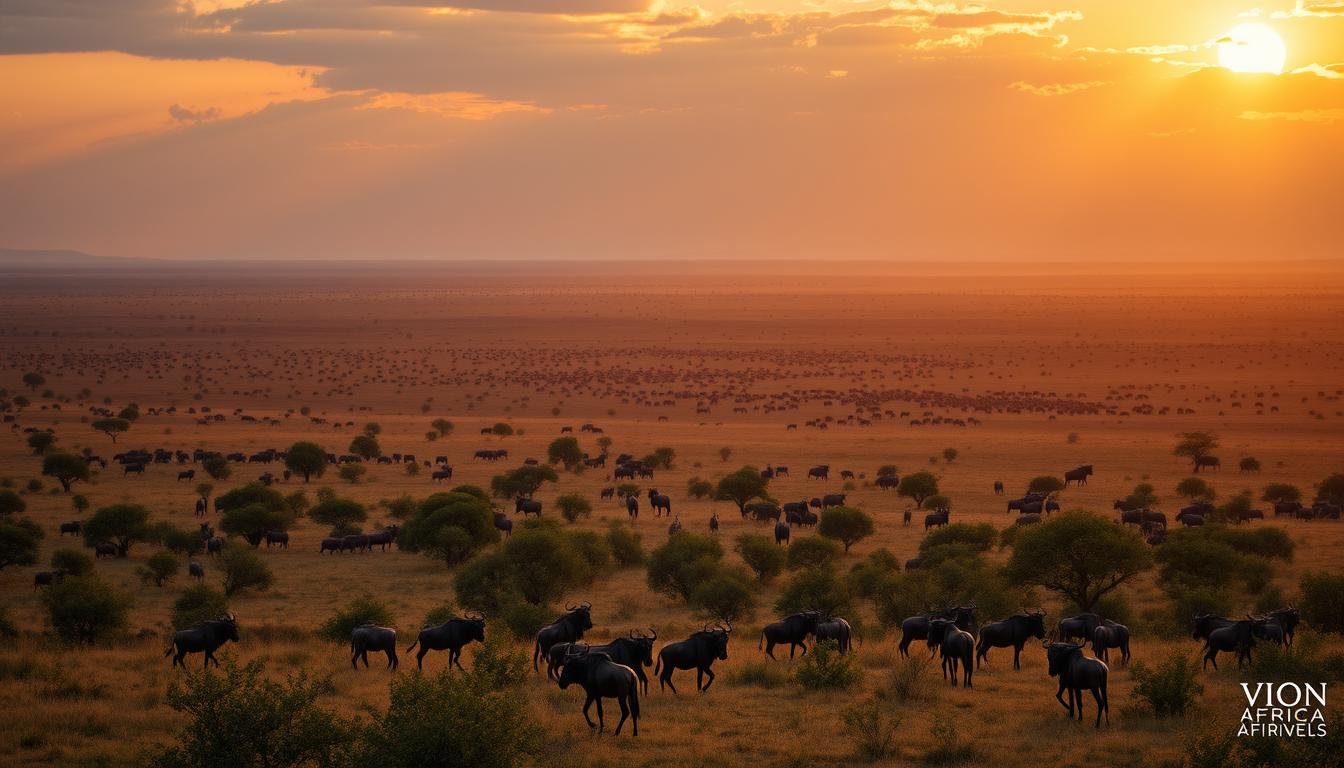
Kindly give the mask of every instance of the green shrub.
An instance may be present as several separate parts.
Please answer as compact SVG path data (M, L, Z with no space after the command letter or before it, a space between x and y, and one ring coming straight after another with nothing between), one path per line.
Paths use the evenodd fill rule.
M741 567L720 566L715 574L697 586L688 602L702 610L712 618L729 623L735 622L752 614L755 606L755 580Z
M809 568L817 568L829 565L837 561L841 557L842 551L841 546L835 542L818 536L810 536L795 540L788 546L787 564L790 569Z
M642 564L644 560L644 555L641 542L643 537L628 525L616 519L609 524L607 535L607 543L613 559L619 566L626 567Z
M367 623L382 626L393 626L395 621L391 611L384 602L366 593L350 601L322 624L316 633L319 638L334 642L349 642L353 629Z
M592 506L588 499L577 493L569 493L557 497L555 503L564 519L571 523L575 522L581 517L590 517L592 510Z
M976 754L972 744L962 741L960 735L960 725L957 718L950 716L945 718L935 718L929 727L934 744L923 756L924 763L931 765L944 765L967 762Z
M433 494L421 502L402 528L397 540L398 547L407 551L421 553L443 560L450 566L464 561L484 547L499 541L500 533L495 527L490 502L478 488L462 487L449 492Z
M1183 717L1194 704L1196 699L1204 690L1199 680L1200 666L1197 660L1182 650L1172 651L1165 659L1151 666L1141 661L1135 661L1130 668L1135 684L1131 694L1144 710L1158 718Z
M538 605L519 600L503 606L502 617L507 628L515 637L525 640L533 638L540 629L553 621L556 617L555 611L546 605Z
M825 567L800 570L795 573L785 585L775 605L776 612L787 614L809 610L817 610L826 614L839 615L847 612L852 606L852 595L846 580L838 576L833 568Z
M136 573L144 583L153 583L156 587L161 587L176 576L181 569L181 563L175 555L168 551L164 550L154 553L143 565L138 567Z
M225 545L218 560L223 573L223 586L225 595L231 596L245 589L264 591L274 583L274 577L269 567L257 553L250 548L234 542Z
M421 626L437 626L461 615L451 602L446 601L434 607L427 613Z
M699 586L717 573L719 565L723 558L723 551L718 539L684 531L677 535L669 537L668 542L653 551L649 557L646 582L651 591L688 601Z
M734 548L748 567L755 573L759 581L768 582L780 573L786 564L787 556L783 548L775 544L769 537L758 534L744 533L736 537Z
M873 534L875 527L872 517L862 510L852 507L840 506L825 509L821 512L817 531L819 535L837 541L842 544L844 551L848 552L852 545Z
M95 642L125 627L127 613L132 602L131 598L117 590L93 574L86 576L67 578L48 587L42 593L42 602L47 611L50 624L60 638L70 642Z
M69 576L84 576L92 573L94 568L93 558L83 551L71 548L61 548L52 553L50 562L53 569L64 571Z
M883 548L870 553L864 560L852 566L848 577L852 590L858 597L873 598L887 586L891 578L899 574L901 569L900 561L888 550Z
M228 604L226 596L222 593L204 585L194 585L184 590L174 603L172 611L172 625L174 629L183 629L208 620L219 618L228 612Z
M920 544L920 553L925 553L936 547L949 544L965 544L980 552L990 551L999 540L998 530L991 524L952 523L935 529L923 538Z
M1301 598L1298 607L1301 612L1303 620L1319 631L1337 633L1344 633L1344 573L1329 573L1323 572L1309 572L1302 577L1300 583Z
M896 733L901 721L900 716L892 711L879 698L871 697L841 711L841 719L847 730L855 740L856 750L861 758L872 761L881 760L893 757L897 754Z
M860 680L862 673L852 654L842 654L834 640L825 640L813 644L809 653L804 657L794 674L795 679L802 687L814 690L840 690L852 688Z
M1265 642L1258 643L1253 654L1252 668L1256 680L1328 682L1339 682L1344 674L1344 652L1326 650L1323 635L1308 629L1298 628L1293 648Z

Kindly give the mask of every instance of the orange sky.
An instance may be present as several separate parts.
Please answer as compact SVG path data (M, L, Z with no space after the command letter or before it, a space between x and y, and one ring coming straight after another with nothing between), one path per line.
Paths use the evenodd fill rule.
M1344 170L1344 0L1274 0L1005 0L975 4L913 0L459 0L8 0L0 6L0 247L80 249L99 254L167 258L647 258L1110 259L1338 257L1344 229L1339 200ZM1247 74L1218 67L1221 38L1246 21L1268 25L1288 51L1281 74Z

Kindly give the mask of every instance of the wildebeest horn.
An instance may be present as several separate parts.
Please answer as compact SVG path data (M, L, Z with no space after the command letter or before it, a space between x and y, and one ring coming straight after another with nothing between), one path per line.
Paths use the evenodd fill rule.
M580 607L584 609L587 609L591 608L591 603L584 601L586 602L580 603Z
M566 604L566 611L572 611L576 609L577 607L576 605L568 604Z
M652 640L656 640L657 636L657 633L655 628L651 626L649 629L650 633L648 639Z

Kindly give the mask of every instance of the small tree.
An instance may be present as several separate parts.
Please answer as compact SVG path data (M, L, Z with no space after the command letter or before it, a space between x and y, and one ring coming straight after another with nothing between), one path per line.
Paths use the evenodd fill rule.
M577 493L570 493L556 497L556 505L565 519L571 523L576 522L581 517L590 517L592 510L592 505L585 497Z
M510 436L514 434L514 430L512 426L504 422L499 422L492 426L491 431L494 435L503 437L506 436Z
M817 536L809 536L795 540L788 546L787 563L788 567L792 570L803 568L817 568L828 567L837 561L841 555L841 547L833 541Z
M552 441L547 450L548 459L551 464L563 464L567 470L572 470L583 463L584 455L577 439L572 436L562 436Z
M942 494L936 494L923 499L922 508L928 510L951 510L951 502L950 497Z
M28 372L23 375L22 381L31 391L35 391L46 383L46 379L41 373L35 372Z
M609 525L607 536L607 543L614 561L620 566L626 567L641 564L644 560L644 555L641 543L641 535L619 520L613 520Z
M735 549L749 568L755 572L759 581L768 582L782 571L786 563L787 557L783 549L775 544L769 537L757 534L743 533L735 539Z
M1149 546L1135 533L1125 530L1105 519L1083 511L1070 511L1038 525L1022 529L1016 536L1013 551L1005 569L1010 581L1022 586L1040 586L1058 593L1085 611L1090 610L1102 596L1130 581L1152 566L1153 558Z
M214 490L214 485L210 483L202 482L196 484L192 491L204 501L208 502L210 497Z
M391 627L396 625L391 609L382 601L366 593L349 602L321 625L316 634L319 638L333 642L348 643L355 628L363 624L372 624Z
M1344 634L1344 574L1321 572L1307 572L1300 580L1301 597L1299 604L1303 619L1312 627L1320 631Z
M274 506L258 501L239 507L225 508L220 517L220 529L230 535L241 536L254 546L258 545L268 532L288 530L295 518L282 501L280 505Z
M376 438L372 435L367 433L355 436L352 440L348 448L349 452L362 458L368 460L375 459L382 455L381 448Z
M88 481L91 476L88 464L83 458L73 454L61 452L47 454L43 460L42 475L56 478L61 484L64 491L69 492L73 483L80 481Z
M56 440L56 435L49 430L42 430L34 433L28 436L27 443L28 447L32 449L34 455L42 455L52 448Z
M204 541L198 529L189 529L178 527L167 521L161 521L152 525L148 541L159 544L167 550L189 557L204 550Z
M304 441L300 441L293 444L287 452L285 460L285 466L292 471L303 476L305 483L309 482L312 476L322 477L328 464L326 451L316 443Z
M650 554L648 561L647 584L652 591L671 597L689 601L695 590L716 574L723 557L722 547L717 539L684 531L672 537Z
M349 499L333 498L318 504L308 511L308 515L311 519L318 523L343 532L355 532L358 526L367 519L367 512L362 504Z
M1275 503L1300 501L1302 497L1302 493L1296 486L1285 483L1272 483L1264 487L1261 497L1262 501Z
M202 467L207 474L213 479L219 481L227 480L232 475L232 469L226 459L222 456L212 456L202 460Z
M879 466L875 473L877 477L898 476L898 467L893 464L885 464L880 466Z
M357 464L344 464L338 470L338 476L342 479L352 484L357 484L363 476L367 475L367 470L363 465Z
M944 449L942 453L944 460L950 463L955 461L959 454L957 449L948 447Z
M82 514L92 506L88 498L79 494L74 494L71 499L71 506L76 512Z
M917 507L922 507L925 499L939 493L939 489L937 477L926 471L921 471L906 476L901 479L897 487L897 493L903 497L911 498Z
M714 619L730 624L751 614L755 606L755 585L753 579L741 567L719 567L714 574L697 586L691 596L689 602Z
M872 517L860 509L841 506L824 509L820 515L818 530L819 535L841 542L847 554L853 544L873 534L875 529Z
M83 551L72 548L61 548L52 553L50 562L53 569L64 573L68 576L83 576L91 574L94 569L93 559Z
M115 445L119 436L130 428L130 421L124 418L107 418L92 422L91 427L97 431L101 432L107 435Z
M1189 477L1179 482L1175 489L1176 493L1192 502L1197 500L1212 501L1216 496L1216 492L1211 485L1201 478L1195 477Z
M174 603L172 611L172 625L174 629L183 629L225 615L228 611L227 599L224 594L207 586L202 584L189 586Z
M675 449L669 447L661 447L656 449L645 461L652 467L666 469L670 470L676 455Z
M9 489L0 489L0 518L10 515L20 514L26 510L26 503L20 495Z
M169 551L159 551L150 557L145 564L137 569L137 573L145 583L154 583L156 587L161 587L177 575L181 567L181 562Z
M63 579L44 590L41 599L53 629L61 639L72 642L93 642L124 627L131 599L94 575L88 575Z
M727 462L731 458L733 451L731 447L726 447L726 446L719 449L718 454L722 462Z
M607 435L603 435L598 438L596 442L600 450L603 454L607 453L613 443L613 439Z
M698 477L694 477L687 481L687 493L691 498L698 499L703 499L712 496L715 492L715 485Z
M1130 669L1136 684L1132 692L1133 697L1158 718L1183 717L1204 689L1198 680L1200 673L1199 663L1184 651L1176 650L1152 667L1141 661L1136 661Z
M499 531L494 527L492 510L489 501L474 494L456 489L450 492L434 494L421 502L402 528L397 540L398 547L410 552L418 552L443 560L450 566L458 564L480 549L499 540Z
M1028 493L1035 493L1049 495L1053 495L1065 490L1065 483L1057 477L1053 476L1044 475L1038 476L1029 481L1027 489Z
M1155 506L1160 500L1155 491L1154 486L1148 483L1139 483L1123 502L1127 509L1140 509Z
M83 533L87 545L91 547L103 542L111 542L116 546L118 557L126 557L132 545L139 541L145 541L150 537L151 531L148 521L150 512L142 506L133 504L115 504L96 511L90 519L83 524Z
M250 548L231 543L224 547L219 561L222 572L222 585L225 596L232 596L245 589L264 591L274 583L274 577L270 569L258 554Z
M546 482L558 482L558 476L551 467L543 465L526 465L492 478L491 487L492 493L499 497L510 498L520 496L531 498L536 491Z
M446 419L440 418L432 421L431 426L439 437L446 437L453 432L454 424Z
M715 490L715 499L722 501L731 501L737 505L740 513L745 514L746 504L754 499L766 497L768 482L755 467L745 466L735 472L720 479Z
M1344 504L1344 474L1337 473L1326 477L1317 487L1317 494L1320 499L1338 505Z
M42 528L36 523L25 518L8 517L0 517L0 570L12 566L28 566L36 563L41 540L44 535Z
M1210 456L1220 443L1215 433L1198 431L1178 434L1179 441L1173 450L1173 455L1185 457L1191 460L1194 471L1198 472L1201 461Z

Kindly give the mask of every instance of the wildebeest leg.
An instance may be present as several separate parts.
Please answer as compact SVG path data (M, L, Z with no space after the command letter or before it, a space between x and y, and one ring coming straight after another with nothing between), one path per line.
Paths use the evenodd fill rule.
M801 656L806 656L808 652L808 647L805 643L800 641L796 644L802 648ZM791 658L793 657L792 654L793 649L791 645Z
M359 652L357 648L352 647L351 664L353 669L357 670L358 668L356 661L359 655Z
M460 665L461 648L459 648L454 651L450 651L450 665L456 665L459 670L465 672L464 668Z
M387 649L388 663L388 668L395 670L399 665L399 661L396 652L395 647Z
M1068 710L1071 719L1073 715L1072 700L1072 694L1070 691L1070 700L1067 704L1063 698L1062 694L1066 689L1065 683L1061 680L1057 690L1056 697L1060 704Z
M601 734L605 729L605 724L602 698L599 694L596 699L596 706L597 710L599 727L598 729Z
M697 682L696 687L698 692L703 690L703 680L704 672L703 668L697 667Z
M1020 671L1020 654L1024 644L1019 644L1014 645L1014 654L1013 667L1015 671Z
M1207 670L1208 661L1212 661L1216 672L1218 668L1216 657L1217 655L1217 650L1210 645L1206 646L1206 652L1204 658L1203 669Z
M900 643L898 647L898 651L903 658L908 658L908 647L910 643L910 638L903 635Z
M634 670L644 695L647 695L648 691L648 680L643 668L643 664L637 664Z
M773 650L774 644L772 641L767 641L765 651L768 656L773 660L778 660L773 654Z
M715 679L715 675L709 667L705 667L703 670L704 674L709 678L701 690L701 692L706 692Z
M1083 698L1082 694L1083 690L1080 686L1077 688L1071 688L1071 701L1076 699L1077 705L1077 717L1080 722L1083 721Z
M957 661L956 657L949 656L944 658L943 663L943 670L945 679L950 675L951 686L955 688L958 687L958 678Z
M1097 708L1096 728L1099 728L1103 712L1108 709L1102 697L1101 690L1099 687L1093 687L1092 692ZM1109 725L1109 715L1106 711L1107 721Z
M423 659L427 652L428 652L428 648L422 645L420 650L417 654L416 663L417 661L417 669L423 670Z
M677 691L672 681L672 668L669 664L664 670L660 678L660 691L664 690L664 684L671 689L674 695L677 695Z
M588 694L583 710L583 714L591 730L598 728L598 725L593 722L590 717L589 712L591 706L595 700L598 702L599 712L599 719L601 716L601 709L600 699L596 699L592 694Z
M203 668L208 670L210 663L213 658L213 654L211 650L206 650L204 654L204 661Z
M618 696L617 699L621 713L621 717L613 734L619 736L624 722L628 719L630 711L626 696Z

